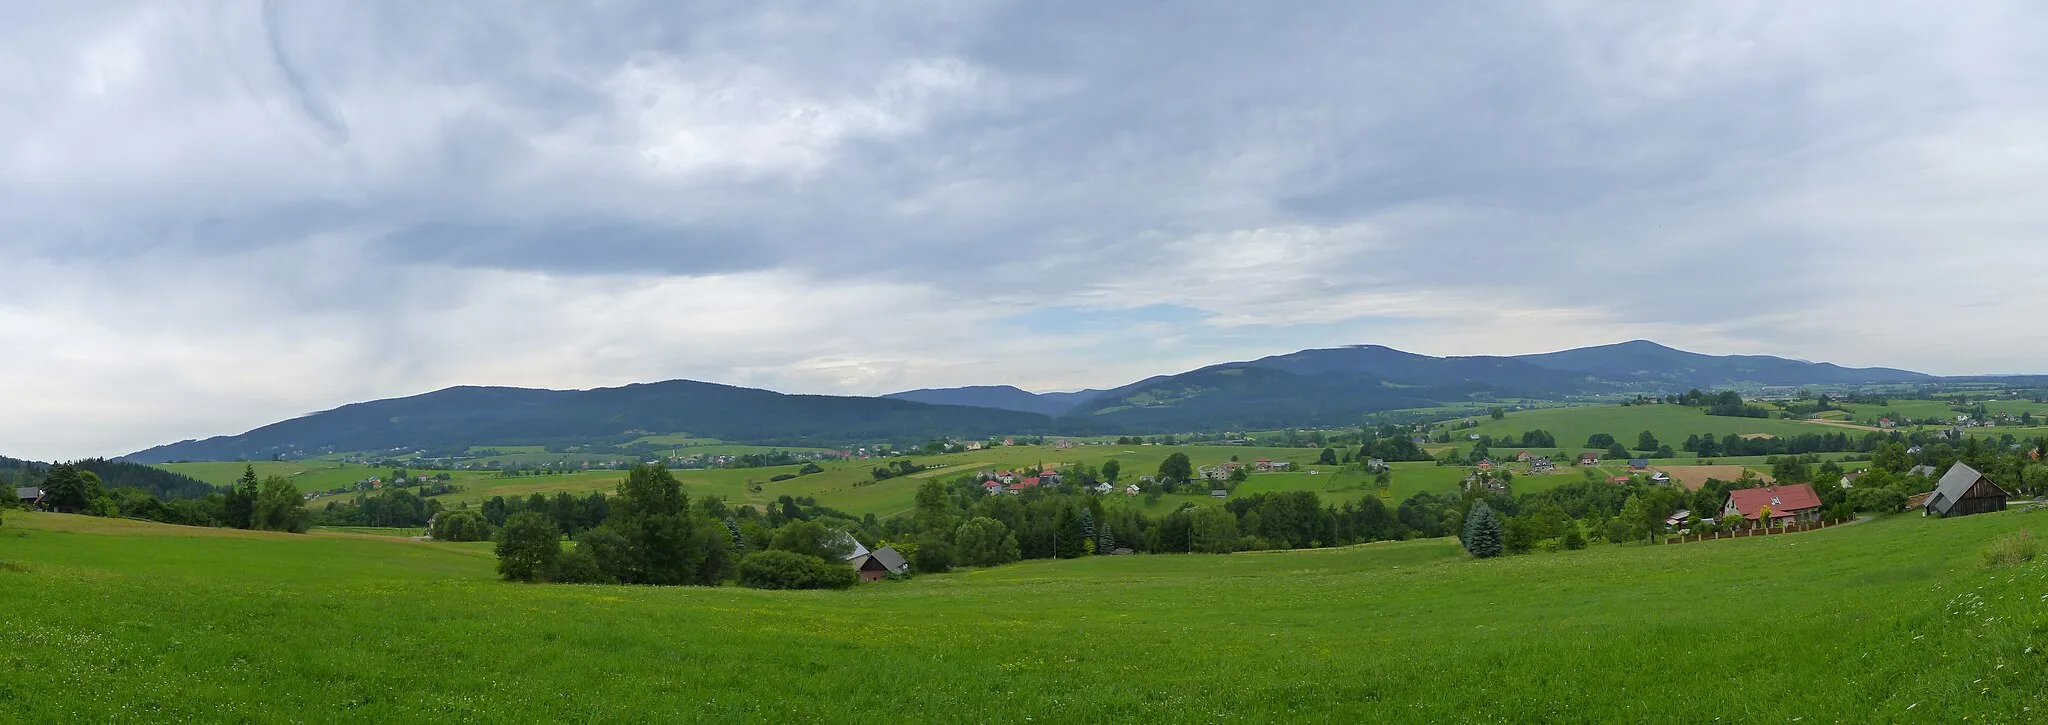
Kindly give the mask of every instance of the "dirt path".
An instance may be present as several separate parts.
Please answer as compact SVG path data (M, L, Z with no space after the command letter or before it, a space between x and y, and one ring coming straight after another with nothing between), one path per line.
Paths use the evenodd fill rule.
M1824 419L1802 419L1795 422L1831 427L1852 429L1873 432L1887 432L1881 428L1840 421Z

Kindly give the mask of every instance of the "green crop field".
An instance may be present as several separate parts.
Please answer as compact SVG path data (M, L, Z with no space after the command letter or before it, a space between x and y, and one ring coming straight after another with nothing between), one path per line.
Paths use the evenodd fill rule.
M1862 421L1871 421L1888 414L1897 414L1911 419L1932 418L1952 418L1957 414L1952 409L1952 404L1946 401L1911 399L1891 399L1887 405L1857 404L1841 404L1841 407L1848 409L1853 420Z
M222 486L231 485L242 476L246 468L253 467L260 478L275 475L288 477L303 491L312 492L350 485L359 480L387 476L391 469L316 460L297 461L207 462L159 464L155 467L189 476L211 484Z
M1538 429L1549 431L1564 450L1571 451L1586 450L1585 444L1589 436L1599 433L1612 434L1623 446L1634 446L1640 431L1648 430L1675 449L1690 435L1711 433L1716 436L1764 434L1785 437L1816 433L1856 432L1848 429L1791 420L1709 416L1699 409L1672 405L1647 405L1639 406L1596 405L1514 412L1499 420L1486 419L1474 428L1453 431L1453 445L1467 446L1466 435L1518 436L1523 432ZM1495 450L1513 450L1516 446L1496 445Z
M1032 562L829 592L506 584L494 580L488 545L444 545L338 533L292 536L10 512L0 533L0 720L20 722L207 721L931 721L1736 722L2040 721L2048 672L2048 561L1986 570L1978 556L1992 538L2026 527L2048 530L2048 514L2013 511L1947 521L1905 516L1807 534L1669 546L1616 546L1479 561L1464 558L1450 539L1381 543L1343 549L1207 556L1160 555Z

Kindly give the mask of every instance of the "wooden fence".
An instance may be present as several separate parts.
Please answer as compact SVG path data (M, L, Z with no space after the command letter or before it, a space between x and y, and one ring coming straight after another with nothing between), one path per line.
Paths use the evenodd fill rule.
M1662 542L1668 544L1686 543L1724 539L1796 533L1838 526L1849 522L1854 519L1836 520L1793 524L1781 527L1760 528L1669 537Z

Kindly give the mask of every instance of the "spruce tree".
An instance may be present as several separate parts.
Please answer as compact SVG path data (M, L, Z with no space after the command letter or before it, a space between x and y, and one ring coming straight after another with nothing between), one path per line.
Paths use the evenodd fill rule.
M1097 534L1093 519L1092 510L1087 508L1082 508L1080 512L1080 523L1082 538L1088 541L1094 541ZM1097 551L1100 551L1099 542L1098 543Z
M1467 551L1475 558L1488 558L1500 556L1503 551L1503 535L1501 521L1484 501L1474 504L1466 516L1462 540Z

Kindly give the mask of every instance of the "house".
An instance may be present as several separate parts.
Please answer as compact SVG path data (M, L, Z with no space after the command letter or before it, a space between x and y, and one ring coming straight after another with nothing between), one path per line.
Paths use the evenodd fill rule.
M1533 474L1547 473L1555 469L1555 464L1547 457L1536 457L1530 463L1529 472Z
M31 509L42 509L46 493L42 489L29 487L15 488L15 495L20 505Z
M1668 473L1660 471L1651 475L1650 480L1653 484L1662 485L1666 485L1670 484L1672 480Z
M1532 454L1526 450L1518 451L1515 457L1515 461L1519 463L1529 463L1532 459Z
M1649 466L1649 461L1645 458L1635 458L1629 460L1628 464L1630 472L1641 472L1647 470Z
M1114 486L1107 482L1101 482L1091 488L1099 495L1106 495L1110 493L1114 490Z
M1910 469L1908 475L1916 475L1931 478L1937 476L1937 472L1931 465L1917 465Z
M1258 458L1254 463L1257 471L1264 472L1268 472L1273 470L1275 464L1273 460L1269 458Z
M1003 484L995 480L990 480L983 483L982 487L988 495L994 495L1003 491Z
M1270 470L1275 471L1283 471L1291 469L1293 464L1289 461L1276 461L1271 464Z
M1942 517L1961 516L2002 510L2006 508L2008 493L1982 474L1959 461L1941 478L1932 494L1925 502L1925 513Z
M1130 484L1125 487L1125 494L1128 496L1138 496L1141 490L1137 484Z
M1376 473L1390 470L1390 466L1382 459L1378 458L1373 458L1368 461L1366 466L1369 471Z
M1819 521L1822 502L1809 484L1731 490L1722 516L1741 516L1752 521L1758 520L1763 510L1769 508L1770 523L1777 525L1793 522L1803 523Z
M1853 488L1855 483L1867 472L1863 471L1855 471L1847 473L1840 478L1838 482L1839 486L1845 488Z
M1482 471L1489 471L1494 468L1494 463L1488 458L1482 460L1477 464L1477 468Z
M1226 489L1213 489L1211 492L1212 497L1219 499L1224 499L1228 497L1229 493Z
M909 563L892 547L885 546L873 552L854 557L848 561L858 573L862 582L871 582L884 579L893 574L901 574L909 571Z
M1896 424L1888 417L1879 418L1878 425L1879 428L1887 430L1894 428Z
M1579 465L1584 466L1591 466L1598 465L1600 461L1598 454L1591 452L1581 453L1579 460Z
M1916 445L1907 449L1907 455L1918 455L1925 451L1923 447Z
M1675 512L1670 516L1665 519L1665 525L1670 528L1676 528L1684 525L1691 513L1689 510L1682 509Z

